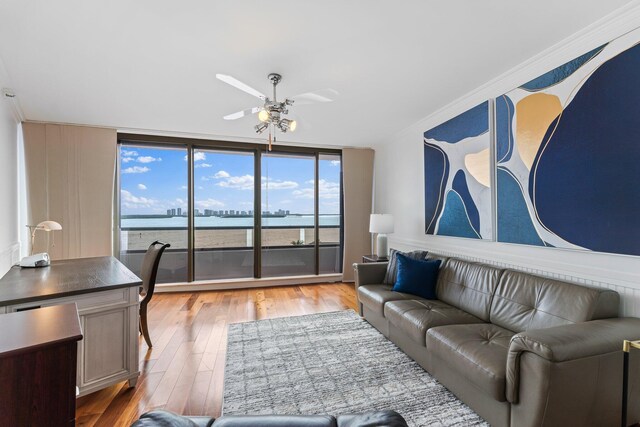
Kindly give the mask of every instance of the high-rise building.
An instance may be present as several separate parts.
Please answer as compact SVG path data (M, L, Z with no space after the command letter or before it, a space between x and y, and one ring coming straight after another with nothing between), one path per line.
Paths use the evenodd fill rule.
M182 210L181 208L177 208L177 214L178 216L182 216Z
M176 210L177 209L173 208L171 210L171 215L174 216L176 215Z
M171 214L171 209L167 209L167 215L170 216Z
M200 212L199 209L194 209L194 215L196 216L200 216Z

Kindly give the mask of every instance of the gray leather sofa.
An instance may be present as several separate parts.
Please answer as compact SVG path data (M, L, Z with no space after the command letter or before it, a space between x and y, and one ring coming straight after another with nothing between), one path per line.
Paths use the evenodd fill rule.
M403 417L394 411L382 411L359 414L349 414L336 417L325 415L256 415L224 416L217 419L205 416L184 416L162 410L155 410L142 415L131 427L270 427L375 427L379 426L392 427L408 427Z
M452 258L432 257L442 260L437 286L437 300L428 300L412 295L392 291L392 286L382 284L386 269L386 263L356 264L356 287L361 315L493 426L619 426L621 418L623 339L640 339L640 318L619 318L619 295L611 290L583 286ZM640 421L639 389L631 386L629 423ZM640 366L632 360L631 377L640 377Z

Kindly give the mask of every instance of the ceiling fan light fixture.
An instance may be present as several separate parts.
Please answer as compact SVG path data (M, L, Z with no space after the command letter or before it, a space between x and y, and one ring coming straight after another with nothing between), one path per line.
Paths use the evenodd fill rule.
M278 123L278 127L283 133L289 131L294 132L297 126L297 122L294 120L292 120L284 118L285 119L281 119Z
M269 112L265 109L261 109L258 114L258 119L262 122L267 122L269 121L271 116Z
M257 124L254 128L256 132L256 133L260 134L266 130L268 128L269 124L265 122L264 122Z

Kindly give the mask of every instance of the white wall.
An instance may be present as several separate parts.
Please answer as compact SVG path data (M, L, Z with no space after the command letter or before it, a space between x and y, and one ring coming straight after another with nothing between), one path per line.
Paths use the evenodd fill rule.
M622 314L640 316L640 257L622 256L509 244L487 241L424 235L424 222L423 132L487 99L496 97L577 56L640 26L640 6L635 1L631 6L624 8L542 53L399 133L391 139L376 146L375 171L375 209L377 213L393 213L395 218L395 233L389 236L390 246L402 249L425 248L442 253L495 264L582 283L610 287L617 290L623 297ZM473 72L473 64L469 64L469 72ZM415 96L429 96L428 93Z
M10 101L3 97L0 100L0 277L4 275L13 263L17 262L19 255L19 236L18 213L19 209L18 192L18 122L14 116ZM0 80L0 88L4 86Z

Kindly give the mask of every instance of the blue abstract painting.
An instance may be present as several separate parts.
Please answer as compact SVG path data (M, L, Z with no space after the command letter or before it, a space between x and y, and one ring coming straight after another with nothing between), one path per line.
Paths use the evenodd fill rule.
M640 107L640 31L634 31L562 65L551 71L496 99L497 225L497 241L632 255L640 255L640 121L638 114Z
M425 199L425 232L429 234L480 239L492 239L491 202L491 166L489 122L489 103L487 101L429 130L424 133L424 177Z

